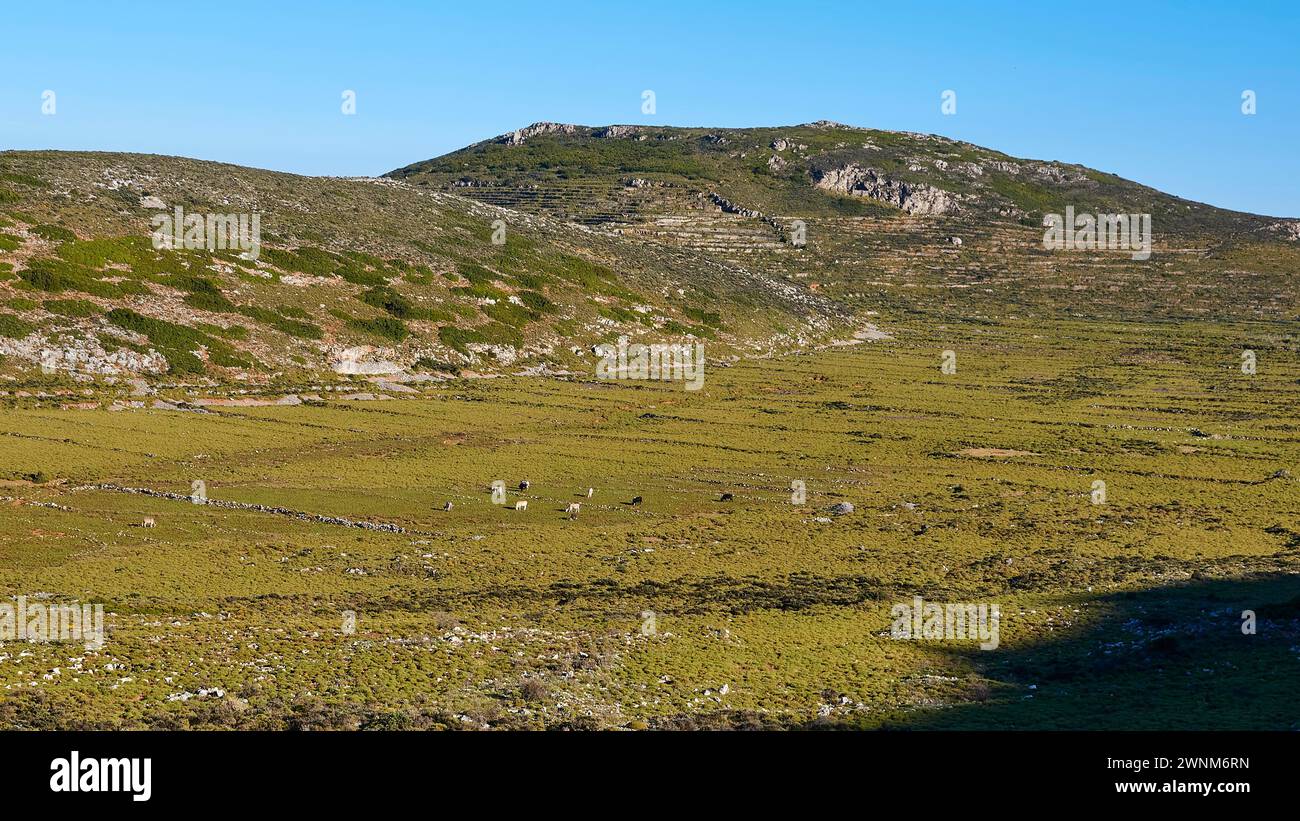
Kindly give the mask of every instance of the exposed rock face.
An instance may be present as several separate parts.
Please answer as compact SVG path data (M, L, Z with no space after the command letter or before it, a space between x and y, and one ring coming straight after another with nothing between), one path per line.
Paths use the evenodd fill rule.
M1057 163L1040 163L1030 163L1029 170L1034 176L1044 181L1055 184L1096 185L1095 181L1081 171L1074 168Z
M922 183L910 183L892 178L875 169L864 168L856 164L851 164L839 168L814 170L813 180L816 187L830 191L858 196L864 196L893 205L910 214L928 215L953 213L959 209L959 197L953 193Z
M767 164L769 169L773 172L779 172L785 169L786 165L785 161L778 155L774 155L769 158Z
M141 354L125 348L107 352L95 336L79 339L66 338L56 342L38 334L32 334L23 339L9 339L0 337L0 354L38 364L53 371L78 372L88 374L115 375L131 373L147 373L158 374L166 371L168 364L164 356L154 351Z
M631 125L613 125L599 129L594 132L594 136L598 138L621 138L631 136L638 133L638 127Z
M1269 228L1281 234L1284 239L1291 240L1300 240L1300 220L1281 220L1270 225Z
M784 151L792 147L792 143L790 141L783 138L779 138L771 142L770 147L777 151Z
M538 122L497 138L496 142L508 145L522 145L529 139L540 135L553 133L574 134L578 132L578 125L549 122Z
M354 375L376 375L397 373L402 371L402 366L392 361L371 359L372 354L377 353L374 348L367 346L361 346L337 351L331 363L331 367L336 373Z

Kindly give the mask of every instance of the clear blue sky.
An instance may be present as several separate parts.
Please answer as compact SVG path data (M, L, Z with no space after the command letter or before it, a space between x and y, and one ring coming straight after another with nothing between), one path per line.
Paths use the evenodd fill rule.
M374 175L537 121L726 126L791 124L825 118L856 125L945 134L1020 156L1078 162L1216 206L1300 218L1300 2L947 3L803 2L536 2L255 2L202 3L30 2L5 4L0 25L0 148L96 149L175 154L307 174ZM957 92L957 115L940 114L940 94L947 88ZM357 115L339 113L344 89L357 91ZM641 115L641 92L656 91L657 114ZM1245 88L1257 92L1257 114L1240 113ZM41 93L56 91L56 115L41 115Z

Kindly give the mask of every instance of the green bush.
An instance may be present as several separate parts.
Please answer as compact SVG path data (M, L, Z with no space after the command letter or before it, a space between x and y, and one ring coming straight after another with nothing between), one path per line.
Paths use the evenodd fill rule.
M35 226L31 232L43 238L52 241L69 242L77 240L76 234L68 229L55 225L44 224Z
M521 328L537 316L522 307L506 301L501 301L494 304L481 306L483 313L492 319L512 327Z
M540 313L552 313L555 309L554 304L539 292L526 290L518 293L517 296L528 308Z
M233 310L238 313L274 328L288 335L305 339L320 339L323 335L322 329L311 323L290 319L272 310L248 305L237 305Z
M683 313L688 317L711 327L719 328L722 324L722 320L720 314L713 312L708 312L702 309L690 307L683 308Z
M207 349L209 360L222 367L252 367L253 363L249 358L232 348L226 343L192 328L144 316L132 310L119 308L109 311L105 316L110 322L120 327L145 335L157 349L166 356L172 373L202 373L204 369L202 361L192 352L197 348L202 347Z
M365 333L372 334L396 342L401 342L409 336L409 330L401 320L390 316L385 316L368 319L353 318L348 320L347 325L354 330Z
M454 375L458 375L460 371L460 367L450 363L443 362L427 357L421 357L413 363L412 368L416 370L425 371L447 373Z
M84 318L98 315L102 312L98 305L87 300L64 299L46 301L43 306L46 311L63 316L74 318Z
M36 326L21 319L13 315L5 313L0 313L0 337L20 339L34 331Z

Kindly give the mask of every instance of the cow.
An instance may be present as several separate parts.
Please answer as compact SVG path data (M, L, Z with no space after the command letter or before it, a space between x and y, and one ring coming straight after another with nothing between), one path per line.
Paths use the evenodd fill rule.
M518 488L521 493L529 489L530 485L530 482L526 480L519 482Z
M726 492L721 495L720 501L726 502L734 500L734 496L731 492Z
M565 511L570 519L576 519L580 511L580 504L576 503L569 503Z
M152 517L145 517L143 521L141 526L147 528L152 528L156 526L155 519Z
M594 488L590 487L587 490L587 492L586 497L589 499L593 497L594 492Z
M528 502L523 500L516 502L514 508L517 511L526 511L528 506Z
M643 496L636 496L631 500L631 505L636 506L641 504L643 500Z
M453 507L453 503L449 501L444 504L443 510L448 512L452 511Z

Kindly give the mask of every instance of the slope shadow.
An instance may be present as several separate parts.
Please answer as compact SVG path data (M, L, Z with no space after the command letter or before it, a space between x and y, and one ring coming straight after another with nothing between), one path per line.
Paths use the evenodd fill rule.
M1228 580L1200 580L1091 599L1089 611L1103 614L1067 635L1030 643L1015 641L1015 614L1002 613L1002 647L989 651L937 645L937 652L962 656L945 660L967 665L984 678L953 706L894 714L875 725L889 729L990 729L1157 730L1300 729L1300 574L1269 573ZM1255 611L1255 634L1243 632L1243 610Z

